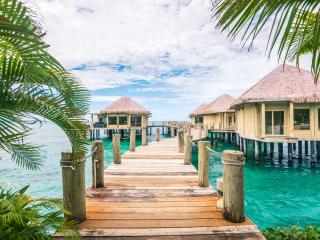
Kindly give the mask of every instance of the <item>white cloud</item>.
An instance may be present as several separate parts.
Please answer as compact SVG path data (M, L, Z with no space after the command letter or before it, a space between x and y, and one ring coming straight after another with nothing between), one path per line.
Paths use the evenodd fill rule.
M267 37L265 32L255 44L252 52L248 53L245 49L241 51L238 42L230 43L225 36L214 29L214 24L211 20L210 0L103 0L39 0L37 3L44 19L44 26L48 31L46 38L47 42L51 45L50 52L56 57L69 69L85 64L91 67L86 71L76 70L72 72L90 89L111 88L132 84L135 79L149 81L155 85L151 88L140 88L141 92L173 92L178 96L165 101L174 104L190 104L190 110L197 104L204 101L209 101L225 92L238 96L278 64L275 57L268 60L264 49ZM169 76L159 79L159 74L170 71L177 68L190 69L192 73L178 76ZM122 63L133 67L126 71L120 72L104 67L104 63ZM152 101L152 97L140 98L143 103ZM94 101L103 100L102 96L93 98ZM153 100L157 101L162 98L154 96ZM304 64L308 68L309 60Z

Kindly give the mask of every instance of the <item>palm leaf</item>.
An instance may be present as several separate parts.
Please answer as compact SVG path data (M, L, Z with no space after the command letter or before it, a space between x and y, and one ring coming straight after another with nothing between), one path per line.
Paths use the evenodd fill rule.
M229 37L233 39L240 35L243 46L248 45L250 49L254 41L263 29L269 31L268 43L266 45L270 55L273 50L277 47L277 53L279 60L283 57L283 62L292 59L296 60L297 65L299 65L301 55L306 54L311 54L312 58L312 64L311 69L316 83L319 81L320 67L320 2L317 0L250 0L218 0L213 3L213 17L217 19L216 26L222 31L227 31Z

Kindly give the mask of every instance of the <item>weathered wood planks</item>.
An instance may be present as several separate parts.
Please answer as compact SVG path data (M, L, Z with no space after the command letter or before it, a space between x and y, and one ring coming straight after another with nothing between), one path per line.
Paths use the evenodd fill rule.
M184 165L184 153L178 153L178 143L177 138L171 138L136 148L134 152L127 152L122 155L120 164L112 164L104 171L104 188L97 189L89 188L86 192L86 199L87 219L79 225L79 232L86 239L113 239L113 237L147 239L142 237L151 236L156 239L162 239L166 236L175 236L171 239L184 239L188 236L192 239L198 238L207 239L234 239L264 239L256 227L247 219L242 223L232 223L225 220L222 213L216 208L217 195L211 186L204 188L198 186L198 173L192 165Z

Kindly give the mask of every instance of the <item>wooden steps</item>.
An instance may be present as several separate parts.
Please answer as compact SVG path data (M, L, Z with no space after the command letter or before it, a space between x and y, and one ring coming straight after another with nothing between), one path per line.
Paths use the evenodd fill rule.
M204 188L198 187L198 177L196 169L191 165L183 165L183 154L178 153L177 138L164 140L136 148L136 152L127 152L122 155L122 164L117 165L111 164L105 171L104 188L95 189L91 188L87 189L86 198L87 219L79 224L79 232L84 239L152 239L187 239L264 239L256 227L250 220L237 224L226 221L221 212L216 208L217 197L216 193L212 187Z

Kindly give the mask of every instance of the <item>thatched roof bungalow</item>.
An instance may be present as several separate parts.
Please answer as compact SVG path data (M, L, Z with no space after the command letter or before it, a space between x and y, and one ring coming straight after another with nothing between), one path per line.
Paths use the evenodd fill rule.
M210 129L215 130L234 130L235 122L235 111L230 109L231 104L234 102L235 98L227 94L223 94L214 100L205 107L202 111L204 118L203 124L208 126Z
M193 125L198 124L202 124L203 122L203 111L207 105L207 103L203 103L197 107L190 113L189 117L191 118L191 122Z
M311 72L303 69L288 65L280 65L268 74L257 83L238 98L231 106L236 112L237 125L236 130L242 137L254 139L274 138L281 139L291 138L308 139L320 139L320 86L315 84Z
M140 128L148 126L148 117L150 116L151 112L143 106L135 101L129 97L124 96L112 103L108 106L100 111L98 115L99 123L104 125L106 128L113 129L127 129L133 127Z

